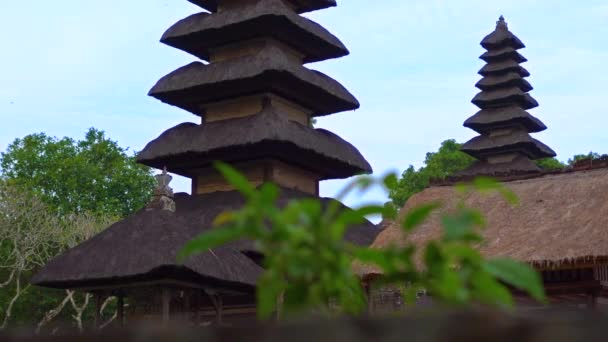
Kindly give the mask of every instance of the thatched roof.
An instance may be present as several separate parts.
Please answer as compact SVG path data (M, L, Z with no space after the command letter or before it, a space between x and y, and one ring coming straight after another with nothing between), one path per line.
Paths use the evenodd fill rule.
M345 56L349 53L345 46L334 36L320 25L308 19L298 15L281 0L261 0L233 10L213 14L201 13L190 16L180 21L167 30L163 36L161 42L192 54L204 60L209 60L211 49L231 43L250 40L256 38L274 38L292 47L304 55L304 62L307 63Z
M320 116L359 108L359 103L354 96L339 83L323 73L311 70L293 62L280 48L269 46L256 54L223 61L206 65L200 62L195 62L178 69L159 80L151 90L149 95L169 104L185 109L197 115L201 115L201 105L211 102L224 100L257 93L275 93L314 111L313 116Z
M484 76L488 76L510 72L516 73L522 77L529 77L530 75L529 71L523 67L515 60L508 59L510 60L491 62L483 66L478 72L479 75Z
M503 60L513 60L519 63L523 63L528 60L522 55L516 49L512 47L505 47L503 48L493 49L482 54L479 58L487 62L491 62Z
M484 38L481 42L482 47L488 50L497 50L502 48L509 47L515 49L521 49L526 47L521 40L508 30L508 27L503 17L501 16L498 21L495 30Z
M544 130L547 128L541 121L518 106L510 106L508 107L500 107L483 109L479 111L474 115L465 121L464 126L474 130L479 133L484 133L489 131L496 126L506 127L518 124L526 128L527 132L539 132Z
M184 123L170 129L148 144L138 156L138 162L161 170L165 165L171 172L190 177L189 170L211 165L212 161L219 160L232 163L260 158L276 158L312 171L320 175L324 179L348 178L354 175L373 172L371 166L354 146L327 130L312 128L290 120L284 115L277 113L271 108L265 108L261 113L251 116L200 124Z
M322 9L336 6L336 0L287 0L293 5L297 13L303 13ZM216 12L217 10L219 0L187 0L190 2L202 8L211 12Z
M235 243L190 258L182 265L176 264L176 253L189 241L202 232L213 228L212 223L218 214L228 210L236 210L245 202L239 193L232 191L193 196L181 193L175 195L176 213L162 210L140 211L108 228L96 236L52 260L37 273L32 281L36 285L59 288L86 288L102 286L117 287L135 282L164 280L168 279L185 281L209 286L216 285L226 287L231 286L239 288L255 285L262 269L243 253L254 249L250 242ZM372 223L367 223L353 227L347 233L347 240L360 245L367 245L372 242L378 231ZM284 205L291 199L311 196L292 190L282 189L279 205ZM326 205L330 199L321 199Z
M481 90L492 90L497 88L510 87L518 87L521 91L526 92L533 90L533 88L530 83L515 72L508 72L501 75L493 75L484 77L474 85Z
M482 135L475 137L463 144L461 150L479 159L484 159L484 157L490 154L496 155L502 152L519 151L532 159L539 159L556 156L556 153L550 148L541 142L533 138L527 133L521 130L514 130L508 134L492 136L488 135Z
M580 263L608 263L608 168L555 173L533 178L510 181L503 183L518 196L520 203L514 207L497 194L472 193L465 196L464 201L467 206L481 211L487 220L487 226L483 232L485 241L480 247L481 252L488 257L508 257L533 264L540 268L553 268ZM438 216L436 215L406 237L397 225L393 225L383 231L372 245L373 248L385 248L393 244L400 246L411 243L421 247L431 239L439 237L441 229ZM453 186L433 186L410 198L402 210L402 214L422 204L440 200L448 211L454 209L458 201L458 194ZM357 270L361 275L368 275L379 272L374 267L358 265Z
M493 108L489 106L505 103L507 105L516 105L526 110L538 107L538 102L527 93L523 91L517 86L509 86L505 88L487 91L483 91L477 94L471 102L481 108Z
M537 176L542 170L538 165L527 156L519 155L509 162L494 164L479 160L474 162L471 166L464 170L456 173L455 177L465 179L471 180L480 175L495 177L516 174L520 175L523 174L532 174Z

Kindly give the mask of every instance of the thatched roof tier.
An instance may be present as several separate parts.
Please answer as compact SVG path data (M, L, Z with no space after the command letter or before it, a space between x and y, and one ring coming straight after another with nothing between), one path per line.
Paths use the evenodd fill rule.
M523 126L529 132L539 132L544 130L547 128L541 121L518 106L509 106L507 107L500 107L483 109L479 111L474 115L465 121L464 126L482 134L489 132L497 127L507 127L517 125Z
M527 156L533 160L556 156L556 153L550 148L541 142L533 138L523 130L513 130L507 134L493 135L481 135L473 138L467 142L462 147L462 151L478 159L485 159L491 155L496 155L517 152Z
M334 36L321 26L308 19L298 15L281 0L263 0L232 10L213 14L201 13L190 16L173 25L162 37L161 42L192 54L204 60L210 60L211 49L232 43L245 41L258 38L273 38L286 44L302 54L304 63L316 62L328 59L341 57L349 54L345 46Z
M268 108L256 115L201 124L185 123L170 129L148 144L138 156L138 162L153 167L161 169L166 166L170 172L190 177L190 170L210 166L212 162L218 160L231 163L256 159L275 158L309 170L319 175L322 180L329 179L345 178L360 174L373 172L371 166L354 146L332 133L322 129L314 129L290 120Z
M508 257L533 264L540 269L548 269L573 266L582 264L589 265L608 264L608 235L606 231L608 224L608 168L592 170L560 173L503 183L518 196L520 204L514 206L508 203L498 194L469 193L463 198L453 186L437 186L429 188L411 197L402 210L403 215L413 208L429 202L440 201L444 204L443 212L452 212L462 197L466 206L480 210L487 220L487 226L482 232L484 243L479 246L481 253L488 257ZM439 215L434 215L413 232L405 235L397 223L382 231L371 247L375 248L386 248L392 245L401 246L412 244L421 247L431 240L439 237L442 232ZM363 276L379 274L379 270L368 265L357 265L357 272Z
M472 101L472 103L481 108L497 107L505 105L511 106L512 105L516 105L525 110L538 107L538 102L527 93L516 87L509 87L505 88L497 89L489 91L483 91L477 94Z
M486 91L493 90L498 88L511 87L515 87L519 88L523 92L528 92L534 89L529 82L523 78L516 72L507 72L506 74L483 77L479 82L475 85L478 89Z
M504 47L506 48L493 49L482 54L479 58L483 60L488 63L492 62L496 62L506 60L510 60L514 61L518 63L522 63L527 62L527 59L519 53L518 54L517 50L511 47Z
M274 93L313 111L313 116L321 116L359 108L359 101L339 83L323 73L311 70L295 63L280 49L274 46L269 46L256 54L223 61L206 65L200 62L195 62L176 70L158 81L148 94L162 101L189 111L197 115L202 115L204 104L248 95L264 93Z
M476 161L466 169L455 174L454 178L471 181L477 176L482 175L493 177L500 177L506 175L530 175L534 174L537 175L543 170L527 156L519 155L512 160L504 163L494 164L482 161Z
M304 13L336 6L336 0L283 0L291 5L294 9L296 13ZM190 2L202 8L211 12L216 12L218 9L218 4L221 1L228 1L226 0L187 0Z
M509 47L515 49L521 49L526 47L521 40L508 30L508 27L503 17L501 16L498 21L495 30L484 38L481 43L482 47L488 50L497 50L502 48Z
M32 281L35 285L62 288L121 287L132 283L151 282L169 279L185 281L207 287L215 286L245 288L255 285L262 269L244 254L254 250L253 243L245 241L231 244L189 258L182 264L176 263L176 254L186 243L202 232L213 229L213 221L220 213L240 208L244 203L243 197L237 192L232 191L192 196L182 193L175 195L176 209L174 213L162 210L142 210L111 226L99 234L52 260L36 274ZM346 240L359 245L370 245L378 231L372 223L366 222L347 230ZM284 207L291 199L311 196L292 190L282 189L279 204ZM332 199L320 199L326 206Z
M529 71L519 65L519 63L514 60L505 60L507 61L496 62L492 62L487 64L479 70L478 74L482 76L502 75L509 72L513 72L518 74L522 77L529 77L530 75Z

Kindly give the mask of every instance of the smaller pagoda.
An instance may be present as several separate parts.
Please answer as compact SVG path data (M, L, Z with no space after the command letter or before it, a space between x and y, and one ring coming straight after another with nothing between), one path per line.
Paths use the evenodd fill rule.
M556 156L555 152L543 143L531 137L529 133L541 132L547 128L541 121L527 112L527 110L537 107L538 103L529 93L533 88L525 78L531 74L520 65L528 60L517 51L525 47L521 40L510 32L503 16L501 16L494 31L481 41L481 46L488 51L479 57L487 63L478 73L483 77L475 86L481 90L471 102L482 109L465 121L464 126L473 130L480 134L464 144L461 150L479 160L459 175L464 176L491 175L539 172L539 168L533 161L539 159Z

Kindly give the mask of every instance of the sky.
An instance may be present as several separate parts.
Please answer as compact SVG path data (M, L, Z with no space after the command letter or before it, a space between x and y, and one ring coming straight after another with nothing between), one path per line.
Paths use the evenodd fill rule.
M338 0L338 7L306 14L341 39L351 52L348 57L307 65L329 75L340 82L360 100L361 108L357 111L340 113L319 119L317 126L333 131L357 147L368 160L378 176L389 171L403 172L410 164L420 168L427 152L436 150L442 141L452 137L462 143L474 136L474 132L461 126L478 109L469 102L477 92L473 85L481 78L476 72L484 65L478 58L484 51L478 42L493 30L499 15L504 15L511 29L528 47L520 52L530 61L524 65L531 73L532 95L541 105L532 112L548 126L548 131L533 135L554 149L561 160L590 151L608 153L606 129L608 122L608 4L603 0L501 0ZM159 78L179 67L195 60L194 56L158 43L162 33L175 22L200 10L185 0L56 0L13 1L3 0L0 4L0 150L4 151L12 140L33 133L44 132L51 136L81 138L89 127L101 129L122 146L138 151L167 129L185 121L197 122L197 117L148 97L147 92ZM352 196L345 201L351 205L388 200L385 193L378 190L363 196ZM321 186L322 196L334 196L346 181L324 181ZM176 191L190 191L189 180L178 178L171 184Z

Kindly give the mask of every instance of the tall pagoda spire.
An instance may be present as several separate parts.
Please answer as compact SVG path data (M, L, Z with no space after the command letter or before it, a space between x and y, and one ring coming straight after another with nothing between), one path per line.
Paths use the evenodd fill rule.
M475 86L481 90L471 102L482 109L465 121L464 125L480 134L464 144L462 150L479 160L462 175L488 175L515 172L534 172L540 170L533 160L556 156L555 152L547 146L533 138L528 134L545 130L546 126L538 119L527 112L527 110L537 107L538 103L528 92L534 88L524 79L531 74L520 65L528 60L517 51L525 47L521 40L511 33L503 16L499 17L494 31L481 41L481 46L488 51L479 57L487 63L478 73L483 77Z
M269 180L285 187L318 195L318 182L325 179L346 178L357 174L372 172L369 164L352 145L330 132L310 127L311 118L359 108L359 102L340 83L319 72L306 68L304 64L344 56L349 53L340 40L316 23L298 14L303 12L335 6L334 0L189 0L212 13L205 12L192 15L176 23L164 33L161 42L186 52L209 63L194 62L172 72L158 81L148 94L166 103L181 108L201 117L201 124L185 123L172 128L148 144L139 156L139 162L158 169L166 165L169 171L191 178L193 182L193 195L232 190L213 169L212 162L218 160L230 163L242 171L254 185Z
M354 146L329 131L311 128L311 118L359 108L359 102L340 83L321 73L307 68L304 64L348 55L348 51L338 39L319 25L299 14L334 6L336 0L188 0L208 11L192 15L174 24L160 39L163 43L186 52L201 60L177 69L158 81L149 94L155 98L195 114L200 121L183 123L169 129L148 144L138 155L138 162L162 170L154 196L148 206L52 260L33 277L33 284L55 288L84 290L95 293L99 303L108 296L128 297L130 306L118 305L119 317L169 320L171 316L200 318L210 312L217 312L216 322L243 322L245 316L255 317L255 286L263 270L260 264L261 257L251 241L239 241L192 256L182 263L177 262L177 255L186 243L205 231L215 229L213 222L219 213L241 209L245 199L213 167L214 160L228 163L242 172L254 187L270 181L280 188L278 205L284 205L293 199L318 198L319 182L326 179L344 178L372 171L370 165ZM344 239L358 245L370 245L379 231L374 224L366 221L349 227ZM192 194L172 193L168 171L192 179ZM331 199L319 198L324 207L335 202Z

